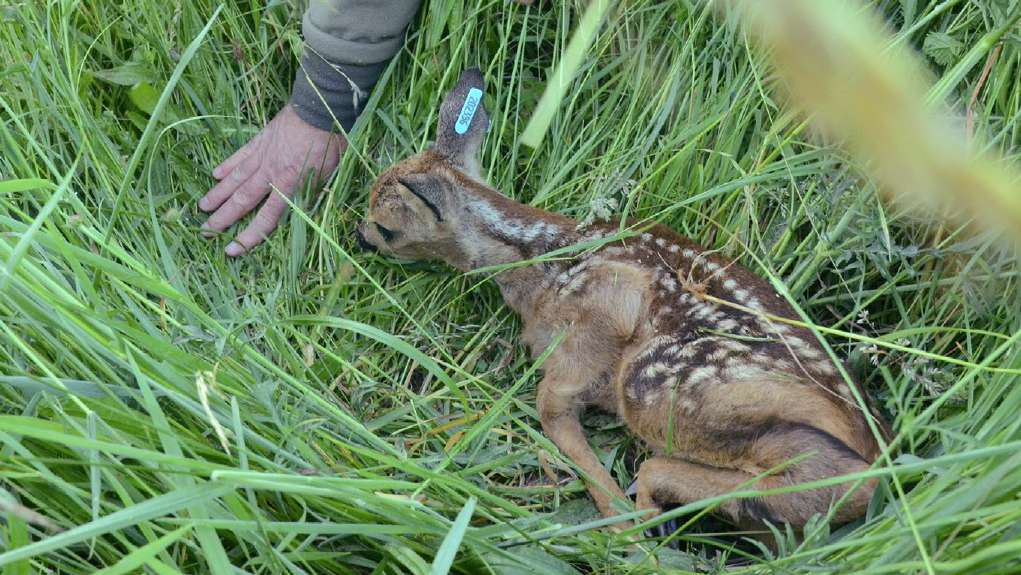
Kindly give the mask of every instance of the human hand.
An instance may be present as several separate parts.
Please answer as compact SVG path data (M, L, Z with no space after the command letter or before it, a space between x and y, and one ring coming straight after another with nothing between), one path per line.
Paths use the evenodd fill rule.
M254 218L225 249L227 255L233 257L245 254L260 243L276 228L288 205L281 193L290 198L309 173L317 183L329 176L339 163L340 154L348 145L342 135L321 130L303 121L290 105L286 105L255 137L213 170L213 177L220 181L198 202L199 209L212 214L202 226L205 237L210 237L232 225L266 199Z

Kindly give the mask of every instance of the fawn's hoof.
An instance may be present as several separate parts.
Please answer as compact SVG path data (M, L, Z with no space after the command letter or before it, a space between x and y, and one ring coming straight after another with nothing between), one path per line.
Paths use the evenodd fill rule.
M676 518L671 519L645 530L645 536L649 538L664 538L672 534L679 529L679 525ZM637 499L638 493L637 480L631 483L625 492L630 497ZM659 515L661 511L657 506L652 506L657 510L647 515L646 519L651 519ZM636 507L641 508L649 506L648 502L640 502L636 501Z

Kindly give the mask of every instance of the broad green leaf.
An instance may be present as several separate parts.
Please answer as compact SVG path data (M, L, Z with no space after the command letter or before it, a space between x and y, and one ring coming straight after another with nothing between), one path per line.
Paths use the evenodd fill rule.
M934 31L929 33L925 38L923 48L924 52L936 62L942 66L946 66L952 64L957 58L964 48L964 44L960 41L945 32L938 32Z
M0 194L9 194L32 190L45 189L54 189L56 186L48 180L39 178L27 178L25 179L19 179L0 181Z
M128 92L129 99L136 107L147 115L152 115L159 101L160 94L150 83L141 82L133 85Z
M94 71L93 75L108 82L124 86L136 86L153 82L155 75L150 67L140 62L129 62L122 65L112 68L102 70ZM147 112L151 113L151 109Z

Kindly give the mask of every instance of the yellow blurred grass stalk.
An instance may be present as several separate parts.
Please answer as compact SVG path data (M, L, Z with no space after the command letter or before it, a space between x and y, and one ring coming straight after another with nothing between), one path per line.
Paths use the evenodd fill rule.
M725 5L738 11L743 20L770 51L778 74L793 102L810 114L814 125L832 137L839 138L892 197L935 202L1013 237L1021 246L1021 179L1016 168L971 148L963 131L953 131L949 117L927 102L935 95L942 99L952 86L944 80L961 79L968 70L959 65L932 89L928 88L924 68L907 48L886 49L892 42L877 16L853 0L728 0ZM1014 16L1004 27L986 35L961 64L973 66L1019 18Z
M558 63L549 78L543 94L525 129L521 135L521 143L532 148L537 148L542 142L552 120L581 65L598 32L603 19L611 5L608 0L591 0L579 22Z

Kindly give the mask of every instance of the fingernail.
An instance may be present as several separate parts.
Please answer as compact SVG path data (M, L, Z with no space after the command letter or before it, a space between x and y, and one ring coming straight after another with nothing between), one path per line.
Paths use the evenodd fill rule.
M226 246L225 251L226 254L231 257L236 257L244 254L245 250L242 245L234 241L232 241Z
M198 205L199 208L204 211L208 211L208 200L204 197L199 200Z
M213 177L219 179L221 178L222 170L221 166L217 166L212 172Z

